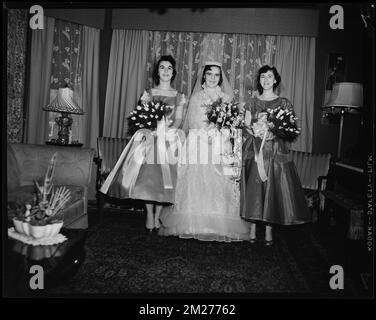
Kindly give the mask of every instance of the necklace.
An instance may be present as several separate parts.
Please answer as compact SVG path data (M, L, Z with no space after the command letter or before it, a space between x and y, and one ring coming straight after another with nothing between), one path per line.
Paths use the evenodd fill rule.
M214 87L214 90L209 91L206 85L207 84L203 84L202 86L204 94L208 98L212 101L216 101L218 98L223 97L223 95L220 87L218 86L217 85L215 89Z

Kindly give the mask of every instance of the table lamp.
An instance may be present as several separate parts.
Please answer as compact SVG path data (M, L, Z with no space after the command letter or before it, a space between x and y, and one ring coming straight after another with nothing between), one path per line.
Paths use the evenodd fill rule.
M343 127L343 121L345 114L359 113L361 108L363 107L363 88L362 84L358 83L346 82L340 82L334 84L329 100L326 105L321 108L328 114L340 114L340 124L339 139L337 153L337 158L340 159Z
M74 93L70 88L66 87L67 88L59 88L58 93L54 100L50 104L43 108L43 110L48 111L57 112L61 112L61 116L54 119L57 124L59 129L57 143L60 144L65 145L69 144L69 133L73 120L68 114L83 114L83 110L77 103L74 98Z

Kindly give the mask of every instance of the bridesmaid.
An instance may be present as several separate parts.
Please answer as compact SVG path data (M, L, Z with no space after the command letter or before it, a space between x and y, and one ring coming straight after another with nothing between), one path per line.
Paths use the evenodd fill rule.
M245 131L246 140L243 146L243 176L241 190L241 217L252 222L250 237L252 243L256 242L256 221L260 221L265 227L265 238L264 245L271 246L273 242L272 226L276 224L283 225L290 225L310 222L311 218L299 177L294 163L289 158L289 143L282 140L268 133L262 149L263 166L258 165L255 159L255 154L260 151L261 143L261 138L252 136L249 124ZM246 107L251 114L253 123L260 117L264 116L267 109L273 109L279 106L293 111L292 103L286 98L278 96L275 91L280 83L281 78L275 67L265 65L259 69L257 79L257 87L259 96L251 99L250 104Z
M158 135L145 133L145 130L141 129L136 132L121 155L114 168L103 185L101 191L115 197L123 199L136 199L145 201L147 212L145 226L149 232L160 227L159 217L163 206L168 206L174 204L177 169L177 165L168 161L171 156L167 150L176 150L176 143L183 143L184 136L181 130L175 130L181 127L183 115L186 104L186 100L183 94L172 88L171 83L176 75L176 62L171 55L163 55L158 61L153 72L154 87L144 92L141 98L143 102L162 101L172 109L168 116L168 120L164 132L165 136L161 139ZM144 161L140 164L135 158L136 154L140 154L145 153ZM165 158L166 161L157 161ZM162 157L160 152L165 153Z

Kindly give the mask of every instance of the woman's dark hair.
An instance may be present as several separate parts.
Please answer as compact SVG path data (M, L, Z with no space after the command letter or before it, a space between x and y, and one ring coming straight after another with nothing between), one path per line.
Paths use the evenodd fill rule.
M206 65L204 68L201 81L201 84L204 84L205 80L205 75L208 70L211 70L212 67L216 67L220 69L220 79L218 83L219 87L221 85L223 80L222 73L222 68L217 65Z
M273 84L273 90L275 90L277 88L281 81L281 77L275 67L271 67L268 65L264 65L259 69L257 77L257 89L260 94L264 93L263 92L263 89L260 83L260 78L261 74L271 71L273 72L276 83Z
M173 70L172 79L171 77L171 82L173 81L177 73L176 68L176 62L174 58L170 55L162 55L156 64L153 71L153 80L156 85L159 85L160 81L159 75L158 73L160 64L162 61L166 61L171 63Z

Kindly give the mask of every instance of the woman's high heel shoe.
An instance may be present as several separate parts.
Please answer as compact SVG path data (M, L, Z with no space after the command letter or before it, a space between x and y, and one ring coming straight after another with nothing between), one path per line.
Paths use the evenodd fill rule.
M149 231L150 235L152 233L154 228L154 224L152 223L148 223L148 221L146 221L145 228Z
M154 229L155 228L152 228L146 227L146 231L148 234L152 234Z
M155 219L154 224L155 228L158 230L161 226L161 224L159 218L157 219Z
M257 242L257 238L250 238L249 241L252 245L253 244Z
M255 230L252 230L250 234L249 242L252 244L256 243L257 241L256 233Z
M272 246L273 244L273 240L264 240L265 247L266 246Z

